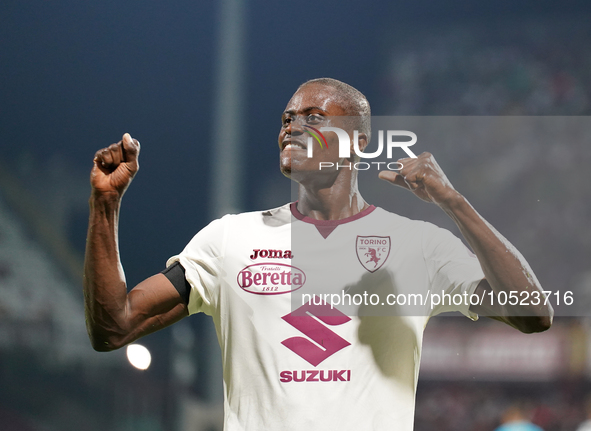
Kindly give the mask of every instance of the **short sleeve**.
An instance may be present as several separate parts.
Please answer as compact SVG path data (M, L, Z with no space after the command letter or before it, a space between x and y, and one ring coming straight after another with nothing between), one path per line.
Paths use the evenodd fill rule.
M181 253L170 258L166 263L167 267L178 261L185 270L185 277L191 287L188 307L189 315L201 312L211 315L216 307L223 267L223 253L225 241L225 220L223 218L212 222L193 237Z
M478 285L485 277L477 257L462 241L447 230L428 224L429 228L423 232L423 251L430 278L430 294L439 296L432 296L432 303L436 304L429 315L433 316L445 312L458 311L473 320L478 320L478 315L470 311L470 298Z

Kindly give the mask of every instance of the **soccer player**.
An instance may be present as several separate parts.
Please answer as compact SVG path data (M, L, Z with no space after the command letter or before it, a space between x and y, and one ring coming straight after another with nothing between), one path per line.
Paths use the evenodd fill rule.
M441 207L455 222L475 255L449 232L424 222L410 220L368 204L358 191L356 169L342 168L356 159L340 157L336 133L325 132L326 144L308 157L307 129L335 125L339 118L358 119L340 124L351 137L357 129L360 150L369 142L369 103L359 91L337 80L323 78L306 82L296 91L284 111L278 140L281 172L299 184L299 200L271 210L224 216L201 230L180 254L170 258L164 271L145 280L128 292L117 246L118 217L122 196L138 170L139 143L126 133L120 142L96 152L91 178L90 218L86 253L84 285L87 326L92 345L98 351L111 351L199 311L213 317L222 353L225 415L225 430L412 430L423 330L431 315L456 310L473 319L483 313L527 333L543 331L551 326L553 308L533 299L514 306L497 304L496 294L543 299L542 288L521 254L473 209L464 197L456 191L430 153L399 160L403 167L399 172L382 170L379 177ZM441 301L419 313L393 312L383 317L360 312L350 316L315 295L293 308L291 298L299 292L329 281L341 295L364 291L386 298L385 294L427 297L430 292L481 298L477 305ZM318 170L321 161L331 168Z

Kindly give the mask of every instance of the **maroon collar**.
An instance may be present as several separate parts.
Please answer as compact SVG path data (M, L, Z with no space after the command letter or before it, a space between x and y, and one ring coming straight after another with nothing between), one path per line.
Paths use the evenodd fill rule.
M294 217L301 221L315 225L320 234L326 239L339 225L351 222L359 219L373 212L377 208L373 205L372 205L360 212L352 216L343 219L333 220L317 220L304 215L299 212L297 208L297 201L291 203L290 206L291 212Z

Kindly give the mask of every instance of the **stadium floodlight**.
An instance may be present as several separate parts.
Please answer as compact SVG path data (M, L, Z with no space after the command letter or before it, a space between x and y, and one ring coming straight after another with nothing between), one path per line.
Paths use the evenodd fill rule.
M131 344L127 347L126 354L127 352L127 357L131 365L140 370L146 370L150 366L151 360L151 355L149 351L145 346L138 344Z

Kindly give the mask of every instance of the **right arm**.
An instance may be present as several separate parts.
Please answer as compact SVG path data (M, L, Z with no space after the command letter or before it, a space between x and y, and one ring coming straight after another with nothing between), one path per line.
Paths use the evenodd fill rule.
M122 196L138 170L139 143L126 133L121 141L97 152L91 174L92 195L89 202L90 208L90 216L86 247L84 271L84 293L87 330L93 347L96 351L110 351L121 347L141 337L171 324L188 315L186 304L168 278L162 274L155 275L141 282L128 293L123 268L120 261L118 243L118 220Z

